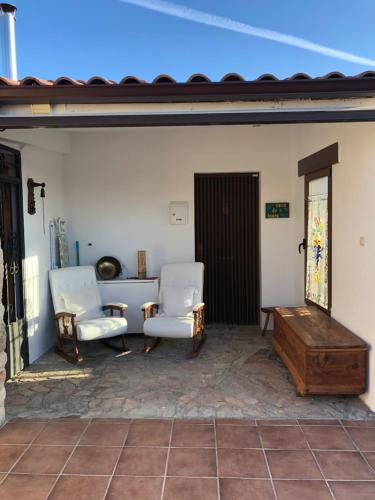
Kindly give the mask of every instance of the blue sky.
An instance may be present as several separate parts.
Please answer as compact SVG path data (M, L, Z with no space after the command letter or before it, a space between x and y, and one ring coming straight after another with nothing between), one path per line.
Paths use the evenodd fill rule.
M52 79L65 74L82 80L94 75L100 75L116 80L128 75L136 75L149 81L161 73L167 73L182 82L193 73L204 73L214 80L220 79L227 72L238 72L249 80L269 71L282 78L300 71L316 76L337 70L349 75L373 68L325 56L302 49L169 16L115 0L13 0L18 7L17 22L17 53L19 78L29 75ZM253 0L178 0L176 3L255 26L293 35L313 42L375 60L375 0Z

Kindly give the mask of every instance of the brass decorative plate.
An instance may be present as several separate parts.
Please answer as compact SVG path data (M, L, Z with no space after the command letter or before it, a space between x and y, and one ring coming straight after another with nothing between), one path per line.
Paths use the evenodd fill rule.
M110 280L114 279L120 275L122 269L120 262L116 258L109 256L104 256L97 261L96 268L97 272L99 276L102 280Z

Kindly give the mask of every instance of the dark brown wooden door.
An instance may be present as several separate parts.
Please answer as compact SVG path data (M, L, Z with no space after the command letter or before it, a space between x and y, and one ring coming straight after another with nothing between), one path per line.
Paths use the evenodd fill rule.
M259 177L257 173L238 173L234 174L195 174L195 250L196 260L205 263L205 276L204 297L208 322L236 324L259 324Z

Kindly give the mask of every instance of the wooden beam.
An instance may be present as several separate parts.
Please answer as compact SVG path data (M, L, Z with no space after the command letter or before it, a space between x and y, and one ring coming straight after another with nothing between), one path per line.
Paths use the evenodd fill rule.
M263 80L232 82L201 82L179 83L132 84L72 85L0 85L0 104L85 103L149 102L213 102L300 99L339 99L355 97L375 97L375 78L345 77L339 78L291 80L287 79L274 81Z
M71 128L120 127L181 126L228 125L265 124L294 123L325 123L348 122L375 122L375 110L335 111L300 111L267 112L263 113L255 112L205 113L186 114L122 115L63 115L37 116L33 115L25 116L0 116L0 131L7 129L50 128Z
M330 145L298 161L298 176L303 176L315 172L324 168L329 167L339 162L339 147L338 142Z

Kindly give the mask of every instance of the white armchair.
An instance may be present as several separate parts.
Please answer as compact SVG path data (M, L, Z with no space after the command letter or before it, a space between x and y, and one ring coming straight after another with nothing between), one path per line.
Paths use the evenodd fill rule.
M104 341L110 337L121 336L122 342L121 350L126 351L125 336L127 329L127 321L124 315L128 305L122 303L102 304L97 284L94 266L78 266L53 270L49 272L50 287L55 314L54 317L57 337L56 352L69 361L76 363L81 362L83 359L80 353L79 342L100 339ZM73 344L74 351L73 355L64 350L64 340ZM106 342L111 348L118 348ZM113 315L115 311L119 312L118 316ZM106 315L105 311L109 311L109 316Z
M197 263L170 264L162 266L158 303L146 302L142 307L144 314L144 352L149 352L157 346L162 338L191 338L193 342L193 355L198 354L206 339L206 335L204 331L204 319L203 286L204 264ZM154 339L149 345L149 336Z

